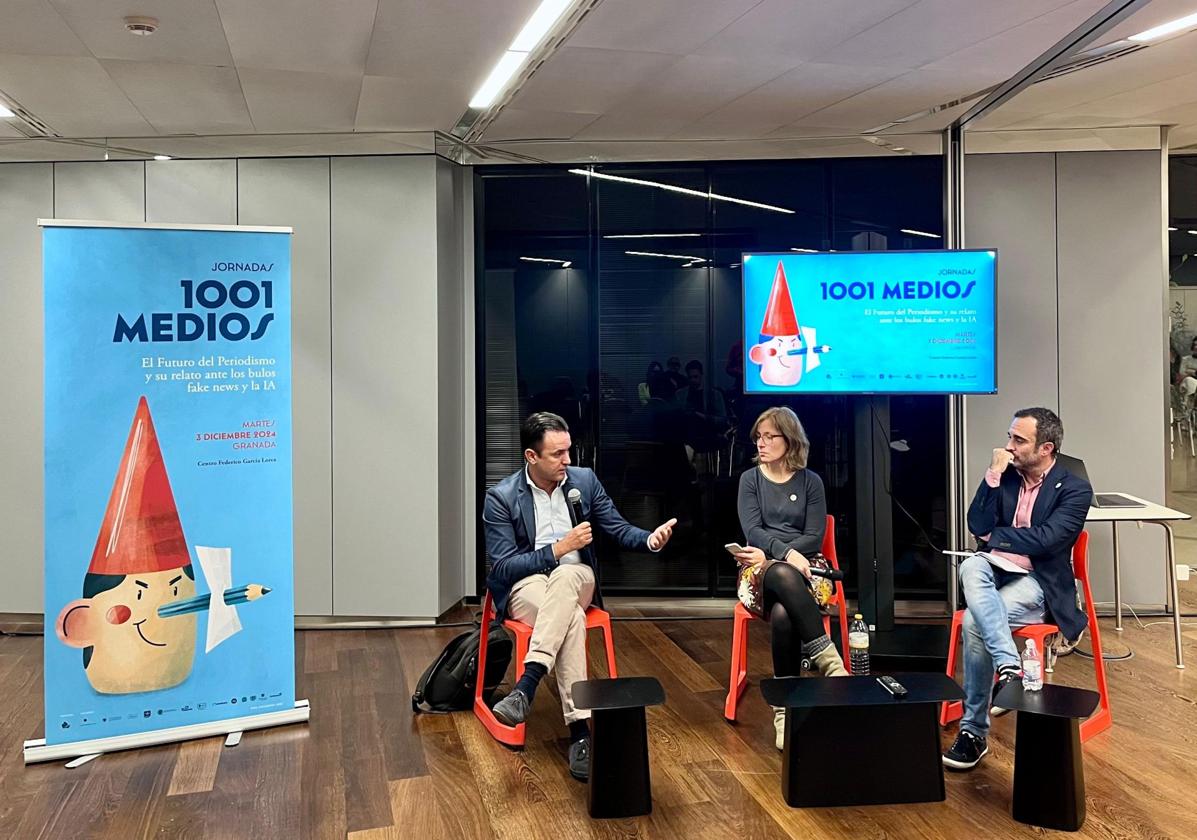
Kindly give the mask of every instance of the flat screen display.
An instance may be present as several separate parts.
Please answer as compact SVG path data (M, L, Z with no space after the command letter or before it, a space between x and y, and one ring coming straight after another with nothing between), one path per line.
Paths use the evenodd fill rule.
M940 251L753 253L742 256L745 393L937 393L996 394L996 250Z

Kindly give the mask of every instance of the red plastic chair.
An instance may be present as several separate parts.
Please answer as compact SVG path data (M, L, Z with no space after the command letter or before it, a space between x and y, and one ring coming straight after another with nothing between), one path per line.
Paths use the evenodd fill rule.
M1111 727L1112 718L1105 667L1100 640L1100 632L1091 591L1088 570L1088 532L1083 530L1072 550L1073 577L1081 583L1088 620L1088 629L1091 635L1097 686L1100 699L1098 710L1079 726L1082 743ZM1052 664L1046 657L1046 638L1060 632L1057 626L1050 624L1036 624L1013 628L1012 635L1018 639L1032 638L1036 641L1041 667ZM953 615L947 665L947 676L954 678L962 634L963 609ZM944 727L963 716L963 705L960 701L942 703L939 723ZM1044 667L1044 673L1051 673L1051 667Z
M483 699L483 687L488 641L488 633L482 632L480 638L474 705L475 714L490 734L498 741L508 746L522 748L525 743L525 724L508 726L500 722ZM597 607L591 606L586 611L586 629L602 628L604 636L609 678L616 678L617 672L609 613ZM513 619L505 619L502 625L513 634L515 641L515 679L519 680L524 670L524 660L527 654L533 627ZM484 629L496 618L490 591L485 594L481 624Z
M747 667L748 625L756 617L738 600L734 612L730 683L725 705L724 717L730 722L736 721L738 701L748 686ZM847 603L841 581L835 581L833 595L829 603L838 606L838 612L844 667L850 670L850 660L848 646L848 634ZM834 517L830 514L826 518L826 528L821 552L827 558L833 569L839 570L834 537ZM826 613L823 617L825 631L830 635L831 619Z

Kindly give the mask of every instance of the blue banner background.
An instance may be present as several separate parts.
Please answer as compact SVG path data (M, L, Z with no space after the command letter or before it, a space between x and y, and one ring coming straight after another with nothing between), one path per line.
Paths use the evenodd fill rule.
M745 392L751 393L992 393L996 391L995 338L996 251L936 251L932 252L894 252L746 254L742 259ZM816 328L816 343L830 345L831 351L820 355L820 366L804 373L795 386L772 386L761 381L761 368L748 357L757 341L779 261L783 266L799 326ZM920 281L943 284L955 280L962 289L971 281L977 283L967 298L953 299L945 296L909 299L884 298L885 285ZM872 295L860 298L824 299L823 284L872 283ZM927 316L910 314L910 310L941 310L943 315ZM973 333L959 344L961 332Z
M294 706L290 276L290 234L234 230L183 230L48 226L44 228L45 384L45 704L47 744L66 743L288 709ZM232 547L232 586L261 582L274 590L259 600L237 606L243 630L205 654L207 612L198 613L196 649L191 674L178 686L158 691L113 695L96 693L85 676L80 650L58 641L54 622L61 608L80 594L138 401L146 395L195 572L197 595L209 592L194 546ZM262 301L246 311L228 303L216 310L185 309L180 280L272 281L274 319L260 339L113 343L117 313L131 322L140 314L192 312L243 312L255 326L267 311ZM185 382L168 379L178 368L143 367L143 358L197 361L215 356L272 358L276 389L229 393L188 393ZM233 450L233 441L197 441L203 433L241 431L244 421L272 419L276 449ZM267 271L213 270L227 261L273 266ZM181 369L190 372L264 365L215 365ZM167 373L168 381L145 381L152 373ZM219 459L241 463L199 466ZM244 463L256 458L274 458L274 462Z

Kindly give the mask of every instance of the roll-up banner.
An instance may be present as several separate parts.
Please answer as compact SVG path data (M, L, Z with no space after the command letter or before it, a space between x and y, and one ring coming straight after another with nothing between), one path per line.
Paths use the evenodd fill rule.
M45 740L26 742L25 761L49 760L308 719L306 701L296 702L294 667L290 278L291 228L167 225L42 220L44 281L45 437Z

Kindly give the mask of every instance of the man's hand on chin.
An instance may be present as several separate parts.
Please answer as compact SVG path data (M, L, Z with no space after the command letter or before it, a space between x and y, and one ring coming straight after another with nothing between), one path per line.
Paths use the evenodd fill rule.
M1003 448L994 448L990 468L990 469L999 474L1003 473L1006 468L1012 463L1013 458L1013 454Z

